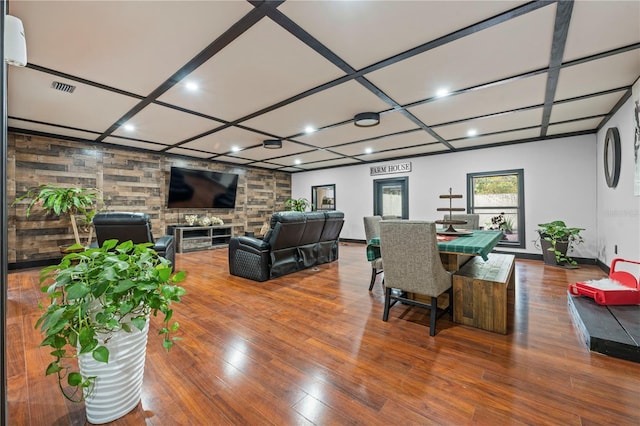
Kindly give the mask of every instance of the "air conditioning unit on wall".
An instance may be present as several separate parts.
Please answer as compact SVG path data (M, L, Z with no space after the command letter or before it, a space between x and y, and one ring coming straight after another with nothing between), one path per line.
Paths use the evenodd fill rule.
M5 62L10 65L21 66L26 66L27 62L27 57L26 42L23 25L20 19L10 15L6 15L4 28L5 32L4 37L4 42Z

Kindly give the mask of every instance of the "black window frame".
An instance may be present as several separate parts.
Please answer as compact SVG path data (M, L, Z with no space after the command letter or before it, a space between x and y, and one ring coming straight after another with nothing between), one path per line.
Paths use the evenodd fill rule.
M409 178L406 176L402 177L398 177L381 179L375 179L373 182L374 196L373 215L381 215L382 203L382 187L386 184L399 184L402 188L402 219L408 219L409 213Z
M520 248L526 248L525 217L524 171L524 169L510 169L508 170L503 170L482 172L470 173L467 174L467 210L469 214L475 214L483 210L491 210L510 209L514 206L478 207L474 207L474 199L473 182L474 178L492 176L516 175L518 182L518 201L517 205L518 217L518 241L515 242L502 240L497 245L501 247Z

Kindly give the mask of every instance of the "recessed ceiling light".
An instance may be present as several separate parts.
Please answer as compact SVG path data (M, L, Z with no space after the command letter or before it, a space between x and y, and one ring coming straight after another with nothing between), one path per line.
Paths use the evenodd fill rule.
M302 163L303 162L299 159L295 159L294 162L294 164L298 165Z
M130 132L135 130L135 126L131 124L126 124L123 126L124 130L125 130Z
M199 87L198 84L197 84L193 82L187 82L185 85L186 88L190 91L194 91L198 90Z
M373 149L371 148L366 148L365 151L366 154L371 154L373 151Z
M477 135L477 130L475 129L471 129L467 131L467 136L472 137Z
M240 147L236 146L232 146L231 149L232 152L238 152L242 149Z
M312 126L306 126L305 129L305 133L312 133L316 131L317 129Z
M436 95L438 97L442 97L446 96L450 94L449 90L445 88L441 88L437 90Z

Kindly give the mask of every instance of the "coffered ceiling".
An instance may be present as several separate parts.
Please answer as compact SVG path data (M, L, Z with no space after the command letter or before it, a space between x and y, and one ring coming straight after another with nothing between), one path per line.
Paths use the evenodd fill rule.
M595 132L627 98L640 73L640 1L298 1L272 2L250 1L9 1L9 13L21 19L25 28L29 64L25 68L8 67L8 129L19 131L292 172L517 143ZM372 127L355 127L354 115L364 112L380 113L380 124ZM282 149L263 149L265 139L282 139ZM73 94L52 88L53 81L75 86ZM197 90L189 90L187 83L197 84ZM309 125L316 131L304 132Z

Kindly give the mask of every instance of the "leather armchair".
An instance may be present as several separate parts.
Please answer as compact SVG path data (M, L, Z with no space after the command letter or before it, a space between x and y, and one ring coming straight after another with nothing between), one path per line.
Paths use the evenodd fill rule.
M136 244L149 242L154 243L153 249L161 256L170 261L172 265L175 265L175 250L174 237L171 235L165 235L155 240L152 234L150 217L147 213L127 212L102 212L95 215L93 219L93 223L95 230L98 244L101 246L105 240L116 239L119 241L131 241Z

